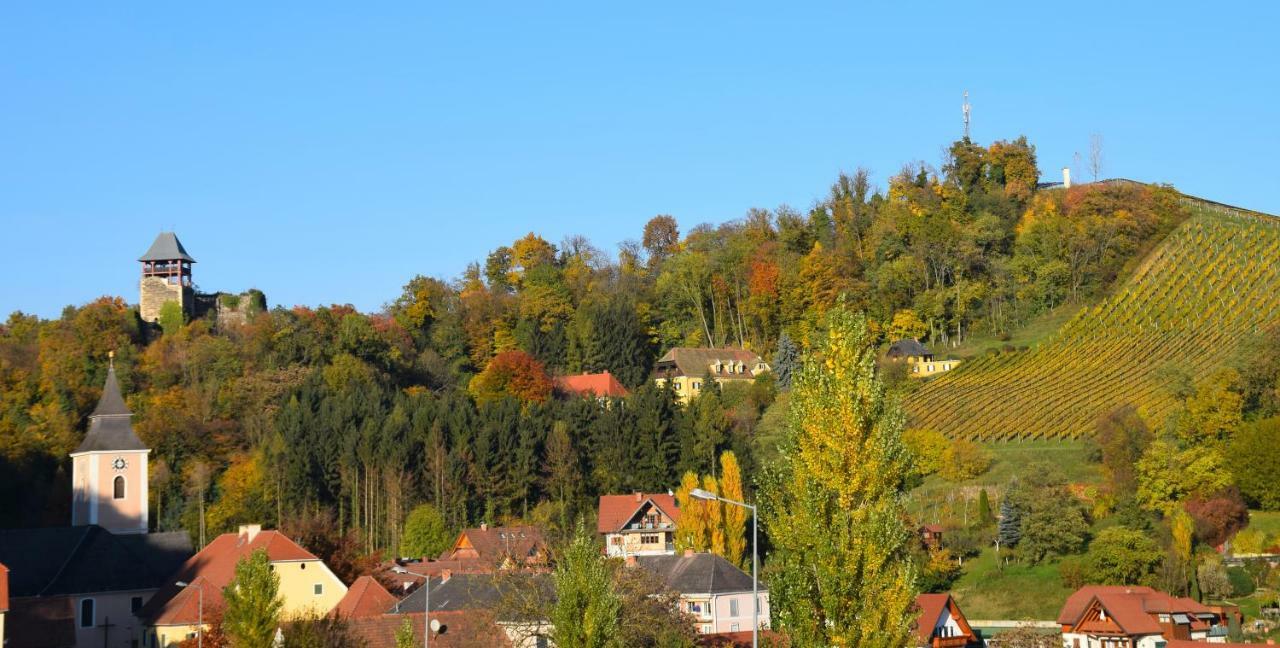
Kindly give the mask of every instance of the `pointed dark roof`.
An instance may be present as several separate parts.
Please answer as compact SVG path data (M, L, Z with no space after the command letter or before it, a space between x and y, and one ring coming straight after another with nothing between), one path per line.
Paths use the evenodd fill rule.
M718 594L748 592L752 591L752 580L750 576L722 557L709 553L694 553L690 555L666 555L636 556L637 563L661 577L670 589L681 594ZM765 584L759 583L759 591L768 591Z
M138 261L158 261L183 260L193 263L197 262L186 251L174 232L161 232L147 251Z
M98 404L90 417L89 429L83 441L73 454L96 451L110 451L147 450L146 446L136 435L131 427L130 420L132 415L125 404L119 388L113 365L109 369L103 393Z

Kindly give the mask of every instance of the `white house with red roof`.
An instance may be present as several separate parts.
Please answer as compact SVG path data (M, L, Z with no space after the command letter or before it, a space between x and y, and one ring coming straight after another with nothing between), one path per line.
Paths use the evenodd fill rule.
M916 604L919 614L914 626L918 646L932 648L973 648L983 646L984 642L980 635L972 628L953 597L947 593L925 593L917 596Z
M675 497L670 494L655 494L635 493L627 495L600 495L598 514L598 533L605 536L606 555L619 557L661 555L675 555L674 541L675 529L680 513Z
M267 553L272 569L279 577L279 593L283 603L281 618L285 621L307 615L322 615L330 613L344 597L348 589L320 559L278 531L264 530L258 525L243 525L238 532L220 535L184 563L173 576L138 613L148 626L146 645L163 648L195 635L197 626L203 621L207 626L210 611L224 606L222 591L234 579L236 563L260 549Z
M1227 635L1226 622L1214 610L1188 598L1174 596L1143 586L1087 586L1079 589L1067 599L1057 621L1061 625L1064 648L1163 648L1168 641L1181 640L1223 642Z

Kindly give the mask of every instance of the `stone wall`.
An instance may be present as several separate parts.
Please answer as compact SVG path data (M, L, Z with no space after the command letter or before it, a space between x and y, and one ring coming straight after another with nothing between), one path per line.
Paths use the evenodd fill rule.
M162 277L143 277L140 283L140 291L139 312L142 319L148 322L158 322L161 308L166 302L177 301L185 313L190 314L192 304L191 289L178 284L170 284Z

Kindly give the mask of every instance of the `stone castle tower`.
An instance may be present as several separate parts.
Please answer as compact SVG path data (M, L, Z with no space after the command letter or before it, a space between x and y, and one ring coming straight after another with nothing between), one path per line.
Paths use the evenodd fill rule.
M130 420L132 415L122 398L112 363L109 369L101 399L90 417L89 429L82 443L70 455L73 462L72 485L73 489L72 526L96 524L114 533L123 534L148 533L148 449L132 430Z
M140 285L139 313L142 319L148 322L158 322L163 304L176 301L187 316L192 316L195 298L192 280L192 265L197 261L189 255L173 232L161 232L147 251L139 260L142 264L142 274Z

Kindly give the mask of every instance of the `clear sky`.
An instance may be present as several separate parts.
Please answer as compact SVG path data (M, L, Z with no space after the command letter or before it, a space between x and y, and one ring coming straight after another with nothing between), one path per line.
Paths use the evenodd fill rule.
M810 206L840 171L867 166L878 185L908 161L940 162L943 148L961 134L961 94L970 90L976 142L1028 135L1047 180L1088 152L1090 133L1104 137L1104 175L1172 183L1187 192L1277 214L1280 3L1058 3L674 2L621 3L596 0L578 4L530 2L283 3L6 2L0 8L0 308L56 317L62 308L108 293L137 301L138 258L159 230L174 228L198 262L195 280L205 291L261 288L273 305L345 303L376 310L416 273L454 279L472 261L532 230L553 242L581 233L611 253L655 214L671 213L683 226L740 218L749 207Z

